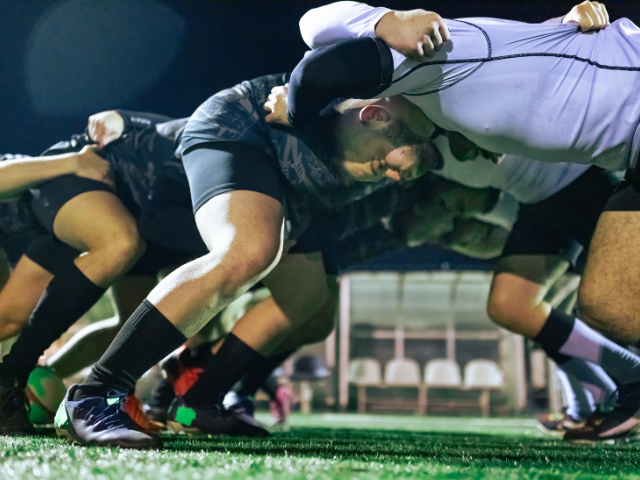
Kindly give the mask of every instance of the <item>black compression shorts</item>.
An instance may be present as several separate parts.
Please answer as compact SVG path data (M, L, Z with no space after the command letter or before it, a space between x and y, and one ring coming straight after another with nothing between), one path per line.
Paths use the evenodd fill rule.
M581 251L587 249L596 226L599 217L620 182L615 175L598 167L592 166L572 183L552 196L538 203L521 206L518 216L502 253L502 257L513 255L561 255L575 266Z
M215 196L232 191L245 190L258 192L273 198L283 203L284 196L282 175L277 160L254 146L239 142L210 142L199 144L187 150L182 157L191 192L194 213L205 203Z
M51 235L43 235L34 239L27 248L24 255L54 275L62 274L80 253L80 252L67 245L60 242Z
M54 221L61 208L71 199L83 193L94 191L106 191L114 194L112 189L104 183L75 175L65 175L43 184L38 187L31 190L33 196L32 203L32 208L41 224L52 234Z

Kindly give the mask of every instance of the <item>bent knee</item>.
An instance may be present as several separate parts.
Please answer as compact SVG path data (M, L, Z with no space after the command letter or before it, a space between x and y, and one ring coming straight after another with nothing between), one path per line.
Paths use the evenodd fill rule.
M257 282L263 278L277 263L280 257L280 250L279 245L275 246L269 245L262 245L246 249L240 252L234 252L234 254L222 259L221 263L225 266L224 271L214 268L207 273L210 275L215 275L219 280L221 284L219 292L223 295L236 295L238 289ZM213 251L210 255L214 260L210 263L214 265L218 264L218 256Z
M135 233L123 233L123 234L109 240L109 242L91 251L91 252L116 270L121 270L131 266L143 255L146 249L146 243Z
M508 328L513 322L518 313L515 305L508 292L504 292L496 290L492 290L490 293L487 304L487 315L497 324Z
M17 312L5 311L0 317L0 340L3 340L19 334L27 323L29 319Z

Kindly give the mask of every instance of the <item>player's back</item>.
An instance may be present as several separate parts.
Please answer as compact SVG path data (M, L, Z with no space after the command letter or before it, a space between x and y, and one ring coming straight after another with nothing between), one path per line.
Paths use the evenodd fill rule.
M488 18L448 20L452 40L432 59L421 64L408 59L396 69L392 86L380 95L385 96L402 93L423 109L434 122L443 128L460 132L482 147L495 152L515 154L550 162L565 161L596 164L613 170L626 169L628 160L637 156L632 140L640 120L640 29L627 19L620 19L600 32L580 33L574 24L528 24Z

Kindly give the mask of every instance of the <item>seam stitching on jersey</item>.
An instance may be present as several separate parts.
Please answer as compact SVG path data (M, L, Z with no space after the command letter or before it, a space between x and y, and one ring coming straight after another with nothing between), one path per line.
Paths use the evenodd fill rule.
M404 93L407 96L423 96L441 91L451 87L467 78L474 73L484 64L488 62L517 58L534 57L552 57L573 60L589 64L594 67L607 70L633 71L640 71L640 67L630 67L614 66L601 64L592 60L574 55L554 53L524 53L522 54L517 54L494 57L480 58L453 60L446 60L427 62L422 63L418 65L393 82L394 84L402 80L420 68L435 65L440 65L464 63L479 63L480 65L470 73L452 83L443 86L436 89L421 93L410 94ZM482 32L487 40L490 50L491 46L488 36L482 28L468 22L457 20L456 21L474 26Z
M484 62L479 62L480 64L474 69L466 75L453 82L442 86L436 89L417 94L404 94L407 96L422 96L445 90L459 83L469 77L476 72L484 65ZM486 58L481 60L489 61L492 57L492 47L490 39L486 31L477 25L461 20L452 20L472 26L480 30L484 37L487 44L487 49L488 53ZM415 71L422 66L441 64L449 63L446 61L438 61L436 62L429 62L428 64L424 63L417 66L392 83L395 83L400 81ZM461 63L463 62L457 61L455 63Z

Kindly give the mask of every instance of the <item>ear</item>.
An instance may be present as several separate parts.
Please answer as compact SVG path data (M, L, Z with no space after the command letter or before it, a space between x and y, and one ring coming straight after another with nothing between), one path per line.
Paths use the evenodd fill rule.
M363 107L360 111L359 118L364 124L369 125L375 128L377 126L382 126L387 123L391 120L391 116L389 112L386 108L379 105L370 105Z

